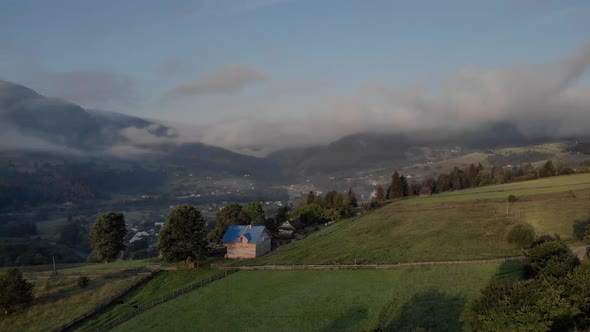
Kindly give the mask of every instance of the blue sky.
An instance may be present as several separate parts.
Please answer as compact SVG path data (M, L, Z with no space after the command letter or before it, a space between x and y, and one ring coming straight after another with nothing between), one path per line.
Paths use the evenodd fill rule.
M555 62L590 42L590 1L515 0L511 1L397 1L249 0L157 1L1 0L0 5L0 79L26 84L45 94L66 98L87 107L103 108L130 114L198 125L228 127L228 121L243 122L251 113L264 114L264 119L308 119L311 113L331 112L327 109L344 101L325 100L335 96L348 98L362 92L365 86L383 86L404 91L418 85L437 93L448 79L465 68L472 66L478 70L501 70L517 64L531 65ZM368 124L357 128L339 127L334 133L317 139L332 139L339 133L373 128ZM205 77L213 80L221 90L210 89L188 92L203 87ZM588 82L585 69L576 82ZM227 140L219 135L208 140ZM235 138L224 143L234 144ZM215 75L222 75L222 83Z

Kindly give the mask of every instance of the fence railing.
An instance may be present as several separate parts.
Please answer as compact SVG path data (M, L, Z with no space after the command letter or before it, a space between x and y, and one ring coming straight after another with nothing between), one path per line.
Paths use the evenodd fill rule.
M161 270L157 268L134 283L126 288L117 293L106 301L99 305L95 307L91 310L64 324L59 327L56 331L69 331L91 317L101 312L126 295L135 289L139 286L151 279L158 274Z
M500 263L516 261L523 261L527 258L524 256L517 256L513 257L508 257L483 260L470 260L448 261L416 262L389 264L319 264L297 265L290 264L288 265L270 265L248 266L238 266L212 265L212 268L225 271L241 271L264 270L342 270L365 269L398 269L411 267L424 266L449 265L485 264L488 263Z
M207 279L196 282L190 285L161 296L143 302L137 305L121 316L108 322L95 330L98 332L107 331L115 327L152 308L158 305L171 300L182 295L205 286L213 282L237 272L233 270L228 270L215 275Z

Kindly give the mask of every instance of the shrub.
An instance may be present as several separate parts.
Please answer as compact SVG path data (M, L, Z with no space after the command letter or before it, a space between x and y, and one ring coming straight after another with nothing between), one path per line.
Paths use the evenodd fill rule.
M32 291L33 289L33 285L25 280L19 270L15 268L8 268L0 273L0 310L7 315L16 309L26 307L30 305L33 299Z
M525 274L529 277L535 277L539 276L544 277L553 277L560 278L565 276L573 270L580 263L577 257L573 255L567 246L558 240L545 242L533 247L530 251L527 264L525 266Z
M521 247L530 247L535 239L535 232L533 227L530 224L522 223L513 226L507 235L507 239L509 243L513 243Z
M538 279L508 283L502 282L492 283L483 290L481 297L473 303L472 312L472 326L474 330L481 331L559 331L570 330L573 326L575 316L578 312L567 299L564 289L547 280Z
M551 241L558 241L560 240L560 236L557 234L552 235L544 235L540 236L533 242L532 247L537 246L543 243Z
M84 276L80 276L77 281L77 283L80 288L84 288L87 287L90 281L89 277Z
M517 197L514 195L512 194L508 196L507 201L511 203L513 203L517 201Z

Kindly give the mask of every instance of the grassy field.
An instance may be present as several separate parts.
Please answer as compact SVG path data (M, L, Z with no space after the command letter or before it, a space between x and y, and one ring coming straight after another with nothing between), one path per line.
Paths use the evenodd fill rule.
M398 330L408 330L421 327L433 331L458 331L464 328L470 302L479 294L479 290L495 277L514 278L520 276L519 264L490 265L442 266L397 270L313 271L266 271L240 272L193 292L161 305L138 316L118 327L117 331L345 331L365 331L377 328L392 328Z
M32 306L26 310L4 318L0 318L1 331L48 331L53 330L79 316L105 301L119 291L124 289L147 273L148 269L139 274L137 270L129 271L121 268L124 264L120 264L103 264L101 269L96 266L73 269L60 270L56 276L50 272L24 273L25 278L34 284L34 301ZM85 288L81 288L76 284L80 274L90 277L90 284ZM126 266L132 265L136 264L125 264Z
M526 196L571 191L590 189L590 173L581 174L553 177L528 181L482 187L471 189L441 193L427 198L411 199L404 200L395 204L427 204L444 202L463 201L486 199L505 199L508 195L513 194L517 196Z
M216 270L202 269L193 269L189 270L169 271L163 271L151 280L123 298L124 305L117 305L111 308L102 314L88 321L77 330L84 331L94 331L108 322L122 316L132 310L131 306L136 305L140 305L159 297L163 296L199 281L204 280L220 272Z
M341 221L311 235L306 239L283 246L269 255L255 260L238 262L242 264L319 264L342 263L386 263L427 261L482 259L518 255L520 251L505 240L507 232L515 223L528 222L534 226L538 234L558 234L564 239L571 239L574 221L590 218L590 174L550 178L541 180L480 188L452 193L447 193L427 198L414 198L396 202L356 218ZM505 201L506 197L513 192L519 197L518 202L508 205Z

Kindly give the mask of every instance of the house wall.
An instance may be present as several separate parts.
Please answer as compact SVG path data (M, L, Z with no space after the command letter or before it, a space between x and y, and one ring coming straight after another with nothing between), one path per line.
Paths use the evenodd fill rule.
M267 254L271 249L271 238L267 234L263 234L259 239L258 244L248 243L224 243L224 245L227 249L227 258L253 258L261 256Z
M264 234L260 238L256 247L256 257L262 256L270 252L271 250L271 239L268 235Z
M227 249L227 258L256 258L256 244L229 243L225 243L224 245Z

